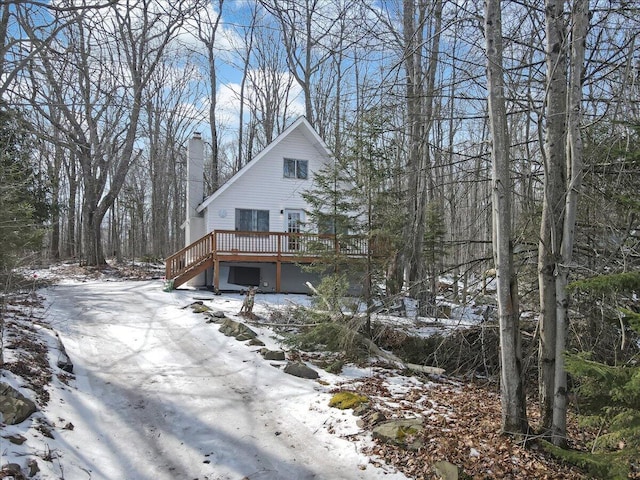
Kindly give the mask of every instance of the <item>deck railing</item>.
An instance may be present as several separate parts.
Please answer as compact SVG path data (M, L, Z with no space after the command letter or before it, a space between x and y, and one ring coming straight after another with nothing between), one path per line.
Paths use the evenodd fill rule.
M310 233L264 232L247 232L223 230L212 231L214 238L213 242L215 254L221 257L228 255L238 255L245 254L249 255L284 256L292 257L299 256L318 256L324 251L331 251L336 250L348 255L360 256L367 254L367 243L365 238L353 236L345 236L337 240L334 235L322 235Z
M307 233L267 232L255 232L224 230L215 230L167 258L166 263L166 279L173 279L207 262L218 260L223 261L227 258L233 257L233 261L242 261L242 257L267 261L281 261L285 259L294 263L297 258L307 258L318 257L324 252L336 251L351 256L364 256L367 252L367 242L365 238L354 236L345 236L323 235Z

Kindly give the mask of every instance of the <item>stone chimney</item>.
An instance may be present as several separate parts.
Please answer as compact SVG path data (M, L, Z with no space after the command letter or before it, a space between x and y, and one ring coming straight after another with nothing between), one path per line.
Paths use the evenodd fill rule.
M187 193L186 216L185 241L186 247L206 234L203 215L196 210L204 199L204 144L200 132L195 132L192 137L188 142L187 177Z

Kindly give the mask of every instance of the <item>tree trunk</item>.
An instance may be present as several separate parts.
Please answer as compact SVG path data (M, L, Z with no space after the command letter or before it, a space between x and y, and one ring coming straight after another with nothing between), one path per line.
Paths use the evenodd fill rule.
M77 219L76 212L77 207L76 203L78 183L75 159L73 155L71 155L66 166L67 178L69 185L69 194L67 204L68 215L67 220L67 231L66 240L64 243L63 255L68 258L74 258L77 254L79 242L77 240L76 235L76 223Z
M211 186L213 192L219 188L219 167L218 163L219 159L218 146L218 133L216 116L217 104L217 78L215 61L215 57L212 46L209 52L209 72L211 85L210 88L210 96L209 117L211 140L212 153L211 154Z
M51 257L55 260L60 260L61 248L60 244L61 234L60 197L60 179L62 163L62 149L57 145L54 146L53 161L53 166L49 162L48 169L48 174L51 185L52 208L51 221L52 226L51 233L50 251Z
M539 388L542 427L551 431L553 423L553 413L556 391L556 371L560 366L556 363L562 359L557 354L558 333L565 328L564 319L558 319L557 302L557 280L561 263L561 250L564 218L566 175L566 117L567 73L565 20L562 0L545 0L547 90L546 103L546 127L544 151L543 213L541 222L538 260L540 297Z
M82 232L83 246L83 264L91 266L101 266L106 265L103 249L101 230L103 215L98 215L95 203L86 200L86 195L83 204Z
M554 404L552 422L552 442L558 446L566 446L567 382L567 377L563 356L566 349L566 339L568 320L568 302L567 288L573 253L578 197L582 182L583 158L583 147L580 129L582 93L582 78L585 55L585 43L589 20L589 0L576 0L573 6L570 48L570 65L569 76L567 140L567 181L563 230L561 249L561 260L556 281L556 291L557 303L556 358Z
M219 150L218 125L216 116L217 106L217 79L216 60L217 56L216 47L216 40L217 30L221 19L224 0L218 0L217 5L217 11L203 10L203 18L197 18L198 36L206 51L207 59L207 71L209 82L209 111L208 111L212 150L211 155L211 184L210 186L213 192L219 187ZM215 16L212 20L211 15Z
M526 402L522 372L522 365L517 284L513 261L511 235L511 207L512 185L510 170L510 142L507 119L503 65L502 43L501 0L488 0L486 4L485 21L485 32L488 64L487 69L489 119L492 139L492 189L493 248L496 273L500 343L502 431L512 434L525 434L527 429Z
M412 296L418 300L420 315L426 315L428 299L427 270L425 265L423 248L426 223L426 208L428 200L429 166L427 138L430 122L426 115L425 74L422 59L426 10L426 4L420 3L417 8L414 0L404 0L403 7L404 62L406 74L406 95L408 151L407 172L407 219L404 235L406 242L403 255L405 278L410 287Z

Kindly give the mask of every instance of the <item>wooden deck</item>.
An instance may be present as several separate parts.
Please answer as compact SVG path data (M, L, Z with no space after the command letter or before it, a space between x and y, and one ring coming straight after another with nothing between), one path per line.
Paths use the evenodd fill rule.
M219 289L219 262L267 262L276 264L276 291L280 292L281 264L286 263L311 263L317 260L323 251L329 252L336 251L353 257L364 256L367 252L367 240L361 237L349 237L339 242L334 235L322 235L306 233L266 232L248 232L221 230L215 230L166 259L166 280L172 280L174 288L182 284L209 268L214 268L214 288Z

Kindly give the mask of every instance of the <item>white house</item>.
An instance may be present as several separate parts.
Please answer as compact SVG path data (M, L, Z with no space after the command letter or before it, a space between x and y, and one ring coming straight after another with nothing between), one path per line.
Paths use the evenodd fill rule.
M319 236L313 227L309 226L305 214L310 208L301 194L312 186L314 173L333 160L331 152L306 119L301 116L269 145L213 194L203 200L203 142L197 133L189 142L188 189L187 218L184 225L186 232L186 248L167 259L167 279L173 279L175 287L189 280L192 286L208 286L218 290L238 290L255 286L266 292L308 292L307 281L316 282L318 276L303 270L300 265L310 263L317 258L310 255L307 247L309 240L331 243L326 236Z

